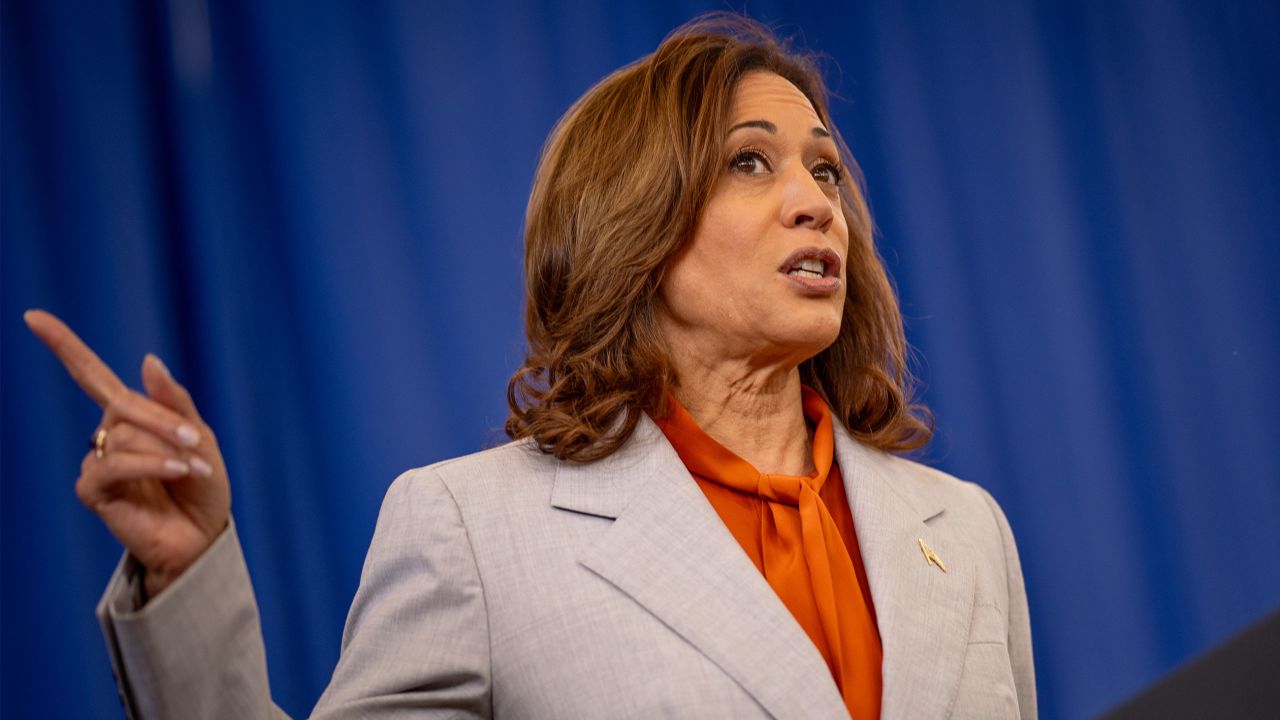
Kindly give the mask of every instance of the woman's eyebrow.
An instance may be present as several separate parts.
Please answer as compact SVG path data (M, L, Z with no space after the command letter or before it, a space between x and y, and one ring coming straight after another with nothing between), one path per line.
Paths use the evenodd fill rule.
M731 127L728 132L730 134L738 130L746 128L759 128L771 134L777 134L777 126L772 122L765 120L748 120L739 123Z
M777 134L777 126L772 122L765 120L747 120L734 125L729 129L728 134L744 128L756 128L761 129L771 134ZM823 127L818 126L811 129L811 134L816 138L831 138L831 133Z

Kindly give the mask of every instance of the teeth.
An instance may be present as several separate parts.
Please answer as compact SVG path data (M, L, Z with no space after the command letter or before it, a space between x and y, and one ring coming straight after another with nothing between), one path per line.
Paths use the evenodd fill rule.
M798 261L788 272L788 274L803 277L816 278L820 278L824 277L825 266L822 260L815 258L808 258Z
M795 268L788 272L789 275L817 278L822 278L823 276L822 272L809 270L800 268Z

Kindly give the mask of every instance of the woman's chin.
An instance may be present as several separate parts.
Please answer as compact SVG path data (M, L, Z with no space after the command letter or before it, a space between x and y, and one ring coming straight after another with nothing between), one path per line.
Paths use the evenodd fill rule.
M797 364L815 356L833 344L839 335L840 325L839 319L832 320L825 318L812 318L808 323L792 323L769 334L780 355L784 355L794 359Z

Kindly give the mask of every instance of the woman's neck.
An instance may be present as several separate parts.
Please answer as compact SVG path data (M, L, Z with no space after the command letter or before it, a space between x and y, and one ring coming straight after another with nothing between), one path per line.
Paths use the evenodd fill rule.
M677 398L705 433L765 474L806 475L814 470L811 441L803 412L799 368L755 368L724 363L714 366L684 361L676 368L681 382L674 392Z

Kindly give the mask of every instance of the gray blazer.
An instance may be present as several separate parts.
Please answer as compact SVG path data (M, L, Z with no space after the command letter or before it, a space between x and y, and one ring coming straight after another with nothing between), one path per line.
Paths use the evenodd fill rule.
M408 472L387 493L344 632L340 660L313 714L318 718L848 718L841 697L820 654L722 523L657 427L646 418L616 454L588 466L563 463L520 442ZM884 652L882 717L888 720L1035 718L1036 702L1026 598L1015 544L1004 515L986 491L937 471L862 446L836 423L836 450L876 610ZM233 526L174 585L137 612L125 564L114 576L98 609L126 706L138 718L263 718L284 716L271 702L256 603ZM921 539L947 569L925 559Z

